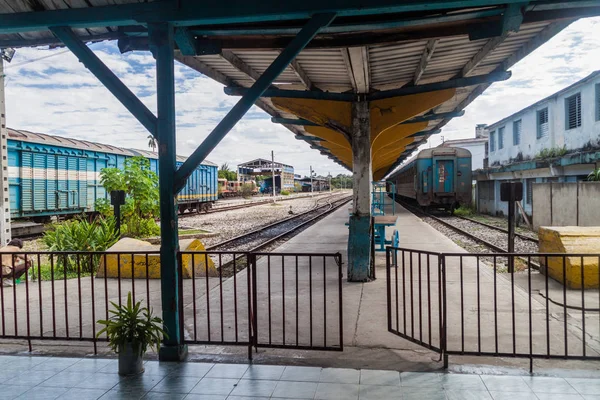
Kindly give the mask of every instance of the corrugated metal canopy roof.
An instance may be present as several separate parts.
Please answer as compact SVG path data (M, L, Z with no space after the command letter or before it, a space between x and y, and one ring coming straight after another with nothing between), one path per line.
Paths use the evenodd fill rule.
M232 0L211 4L190 0L135 1L129 0L0 0L0 47L61 43L48 30L48 26L70 26L83 41L118 39L121 50L147 48L147 24L151 22L170 22L183 29L209 54L196 56L175 55L179 61L228 86L249 87L290 41L312 14L320 12L337 12L337 18L319 33L274 82L278 88L315 91L370 93L447 81L452 79L485 75L494 71L505 71L561 30L576 18L600 14L600 6L595 2L580 0L533 0L526 3L516 0L411 1L351 0L340 2L329 0L289 0L285 2L267 0L252 4ZM489 82L458 88L452 97L435 107L420 113L456 112L463 109L487 88ZM426 128L413 143L397 147L398 162L403 160L433 132L445 125L449 118L428 121ZM294 114L275 108L270 98L262 98L256 104L274 117L295 118ZM309 137L305 127L298 125L285 125L302 139ZM334 159L340 159L333 149L313 146Z

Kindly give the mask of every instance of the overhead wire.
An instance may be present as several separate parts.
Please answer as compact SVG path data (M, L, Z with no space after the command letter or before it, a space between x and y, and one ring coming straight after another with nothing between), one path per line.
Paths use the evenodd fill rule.
M5 69L15 68L21 66L29 64L38 61L52 57L66 53L70 51L69 49L50 54L40 57L33 59L26 60L22 62L15 64L9 64L5 66Z

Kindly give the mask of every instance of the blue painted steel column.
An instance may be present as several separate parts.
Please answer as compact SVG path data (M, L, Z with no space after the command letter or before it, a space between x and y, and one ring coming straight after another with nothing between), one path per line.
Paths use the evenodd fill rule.
M159 359L165 361L176 361L183 360L187 354L187 348L183 343L181 324L179 282L179 272L177 262L177 252L179 251L177 203L172 180L177 167L176 160L175 98L174 89L174 54L173 27L166 23L148 24L151 51L156 59L157 79L157 112L158 116L157 129L159 164L160 205L161 227L161 246L160 250L161 268L161 287L163 318L169 337L164 340L159 352Z
M365 282L371 278L371 203L372 169L370 131L370 123L369 102L364 101L352 103L352 133L353 171L353 212L350 218L349 227L348 252L348 281L355 282Z
M321 28L328 26L335 17L334 13L315 14L296 36L248 90L243 96L206 138L203 142L181 166L175 175L174 184L176 193L182 189L187 179L196 168L227 134L261 96L272 83L277 78L304 47L308 44Z

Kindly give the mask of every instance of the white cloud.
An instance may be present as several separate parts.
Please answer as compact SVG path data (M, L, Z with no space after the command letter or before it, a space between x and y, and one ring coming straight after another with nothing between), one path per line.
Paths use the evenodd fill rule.
M11 64L6 65L7 84L6 93L8 126L15 128L73 137L125 147L147 149L147 132L98 80L69 52L59 49L49 50L24 48L18 50ZM578 21L512 68L513 76L509 81L495 84L467 108L465 116L455 119L443 129L443 133L432 138L432 145L438 145L441 134L447 139L473 137L476 123L492 123L582 78L597 68L600 57L600 35L592 34L600 31L600 17ZM307 174L311 165L320 174L348 172L310 147L307 143L298 140L284 127L270 122L269 116L255 106L250 111L212 152L208 159L220 164L226 162L232 165L260 157L269 158L271 150L275 151L277 160L294 165L298 173ZM177 145L179 154L189 155L213 129L238 99L224 94L222 85L176 62ZM119 54L114 43L97 43L91 48L154 113L156 107L155 76L154 61L150 53L142 52Z

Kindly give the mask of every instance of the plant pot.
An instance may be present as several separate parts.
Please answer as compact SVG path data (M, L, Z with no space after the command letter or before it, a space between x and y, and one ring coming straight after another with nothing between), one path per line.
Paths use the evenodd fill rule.
M134 375L140 374L144 372L143 359L143 355L141 351L141 345L134 346L131 342L128 342L119 349L118 360L118 371L119 375L125 376Z

